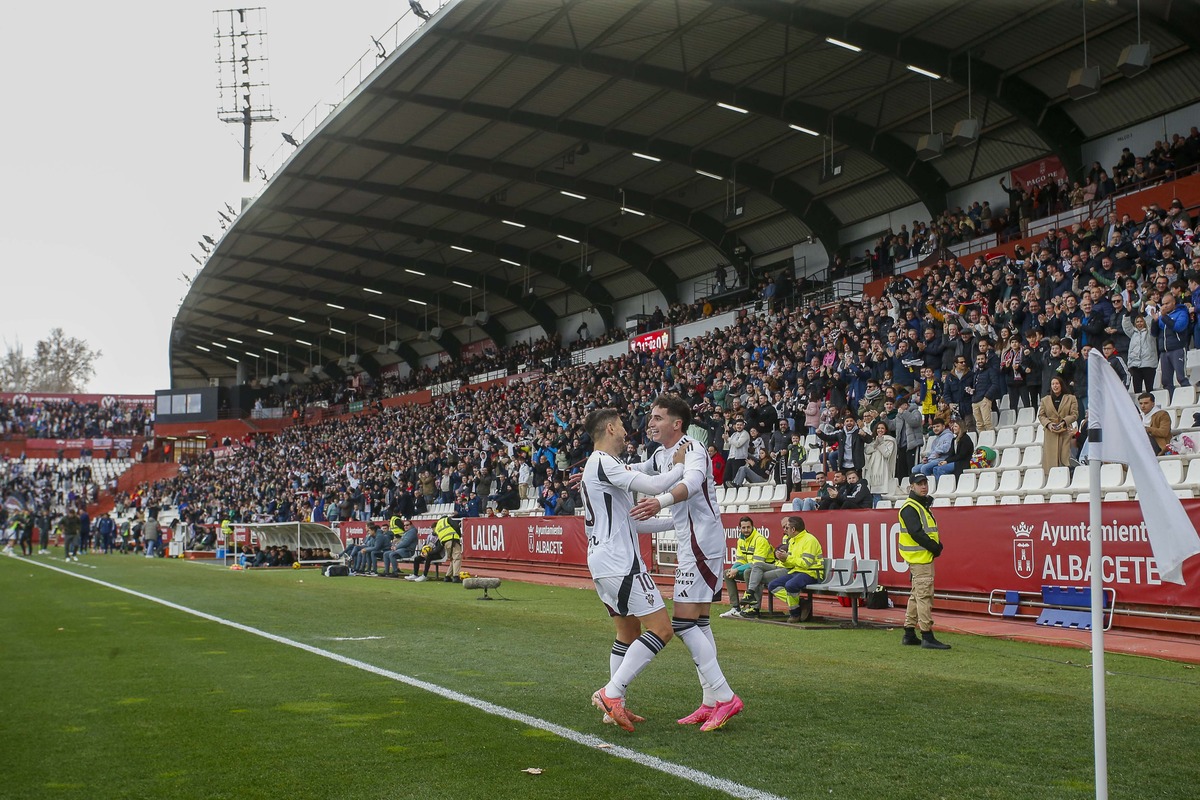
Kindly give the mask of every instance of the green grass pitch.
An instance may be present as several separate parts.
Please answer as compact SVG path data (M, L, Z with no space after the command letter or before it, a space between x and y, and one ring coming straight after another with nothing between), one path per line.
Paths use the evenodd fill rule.
M747 709L723 730L705 734L673 723L699 701L695 670L681 642L672 642L631 688L629 706L649 719L632 734L602 724L588 697L606 681L612 628L593 591L506 582L498 593L509 599L483 603L459 585L350 578L328 579L311 570L240 572L180 561L92 555L83 566L41 561L466 694L657 758L776 795L793 798L1087 798L1092 796L1091 679L1086 652L941 633L955 648L945 653L900 647L896 630L813 630L713 619L721 663ZM13 558L0 559L0 658L4 679L0 710L4 747L0 798L380 798L499 798L720 797L726 795L514 720L499 717L361 669ZM1200 785L1200 673L1182 664L1108 654L1109 788L1113 798L1192 798Z

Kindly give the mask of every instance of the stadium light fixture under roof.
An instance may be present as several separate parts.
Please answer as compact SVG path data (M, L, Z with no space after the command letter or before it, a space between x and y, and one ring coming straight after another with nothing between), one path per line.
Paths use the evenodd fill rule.
M575 244L579 244L580 240L565 235L559 234L556 237L562 240L570 242Z
M288 316L288 319L301 324L306 324L306 320L292 316Z
M377 295L383 295L383 292L379 290L367 287L363 287L363 291L366 292Z
M330 325L330 331L334 333L342 335L346 335L346 331L337 328Z
M513 227L522 228L527 227L523 224L512 220L502 219L502 223Z
M856 53L861 52L862 48L844 41L831 37L826 37L825 41L830 44Z
M626 206L622 206L621 209L622 212L633 214L642 217L646 216L646 213Z
M296 341L300 344L311 347L313 343L297 338Z
M207 352L211 352L211 349L202 345L196 345L196 348L202 351Z
M279 351L267 347L263 347L262 349L267 352L277 355L280 355Z
M408 302L423 306L429 305L424 301L416 300L417 299L408 298L407 300Z
M718 102L716 105L721 108L742 114L747 114L750 112L747 109L723 102Z
M233 337L226 337L227 341L239 344L243 344L245 343L241 340Z
M345 307L331 302L326 302L326 306L339 310L345 310Z
M387 321L385 317L372 313L368 313L368 316L375 319L383 321Z
M411 269L407 268L405 270L407 273L423 277L426 276L426 273Z
M789 128L808 135L813 136L819 136L820 134L816 131L799 125L793 124L789 124Z
M265 335L272 336L274 335L274 333L270 331L263 329L256 329L256 331Z
M523 265L519 262L501 257L500 261L507 264L519 267Z
M456 280L452 280L453 284L464 288L473 289L472 285Z
M580 200L587 200L586 196L565 190L560 190L560 194L569 197Z
M256 359L260 359L261 357L260 355L252 352L247 351L245 354L246 356L251 357Z
M941 75L913 65L907 65L906 68L914 73L936 80L941 80Z
M214 342L211 342L212 345L223 349L227 349L227 345L226 345L222 343L213 341Z
M236 364L236 363L240 363L240 361L232 356L231 356L226 355L225 358Z
M695 171L698 175L712 179L717 180L725 180L720 176L712 173L697 169Z
M632 155L639 158L653 162L661 162L660 158L650 155L634 151Z
M473 253L473 250L461 246L455 245L450 245L451 249L466 253Z

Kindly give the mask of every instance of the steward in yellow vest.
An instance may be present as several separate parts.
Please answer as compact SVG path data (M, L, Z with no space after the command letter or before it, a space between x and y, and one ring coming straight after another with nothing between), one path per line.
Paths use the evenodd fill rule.
M936 520L930 510L933 498L929 497L928 476L918 473L912 476L909 496L901 505L898 512L900 525L898 545L901 556L908 564L912 588L907 604L902 645L919 645L926 649L950 649L950 645L937 641L932 630L932 604L934 593L934 559L941 554L943 549ZM919 626L922 638L917 637L915 631Z

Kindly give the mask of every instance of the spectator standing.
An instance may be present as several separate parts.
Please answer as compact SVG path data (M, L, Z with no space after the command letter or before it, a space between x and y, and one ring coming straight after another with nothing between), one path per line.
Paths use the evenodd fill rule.
M1177 380L1180 385L1188 385L1185 372L1185 352L1188 340L1189 315L1187 309L1178 305L1172 291L1168 290L1163 293L1160 307L1150 311L1150 330L1154 338L1159 354L1159 367L1161 384L1172 396Z
M749 433L745 431L745 420L738 418L734 424L734 431L726 436L726 442L728 450L725 466L725 476L731 476L736 475L738 470L744 466L749 455L750 437Z
M972 411L977 431L993 430L992 410L994 405L1004 394L1004 382L1000 372L998 360L984 352L980 352L975 357L976 364L971 383L965 389L972 401Z
M1042 466L1047 472L1055 466L1070 466L1070 449L1073 437L1073 426L1079 416L1078 404L1075 396L1066 392L1064 380L1057 376L1051 379L1050 392L1041 399L1038 418L1045 429Z
M889 432L888 424L883 419L874 423L874 436L865 448L865 459L864 478L872 492L872 505L876 505L883 495L892 493L895 482L895 476L897 452L897 441Z

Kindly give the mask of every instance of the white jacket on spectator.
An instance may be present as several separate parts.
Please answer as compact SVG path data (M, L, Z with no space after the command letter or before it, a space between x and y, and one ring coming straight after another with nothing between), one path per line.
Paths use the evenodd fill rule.
M732 459L746 459L749 451L750 439L749 433L744 430L740 431L735 431L729 435L728 446L729 444L729 452L728 457Z
M1126 363L1129 368L1155 368L1159 367L1159 362L1156 342L1150 332L1148 324L1140 330L1136 328L1131 317L1127 316L1122 319L1123 329L1130 339L1127 354Z

